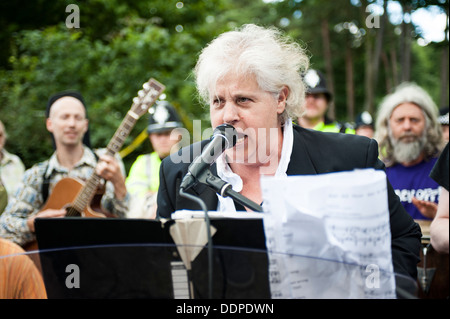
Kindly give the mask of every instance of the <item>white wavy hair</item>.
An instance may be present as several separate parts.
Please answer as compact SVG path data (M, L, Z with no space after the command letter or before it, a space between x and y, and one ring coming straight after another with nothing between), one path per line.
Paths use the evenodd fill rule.
M278 96L284 86L288 86L289 92L285 111L280 115L279 119L282 124L289 117L296 119L302 115L305 101L305 87L301 74L305 72L309 65L309 59L300 45L281 33L278 29L273 27L265 28L252 24L247 24L234 31L225 32L217 37L202 50L194 70L196 79L198 93L202 101L209 106L211 94L215 94L216 83L231 73L241 76L255 76L258 84L262 90L270 92Z
M421 87L414 83L408 82L404 82L398 86L394 92L386 96L382 101L378 109L375 130L375 138L379 144L381 157L387 166L394 164L395 160L393 156L393 146L389 136L389 120L394 109L401 104L406 103L412 103L420 107L425 117L426 123L425 131L427 142L424 147L424 151L426 159L436 155L442 148L443 142L441 128L437 120L438 114L438 108L428 93Z

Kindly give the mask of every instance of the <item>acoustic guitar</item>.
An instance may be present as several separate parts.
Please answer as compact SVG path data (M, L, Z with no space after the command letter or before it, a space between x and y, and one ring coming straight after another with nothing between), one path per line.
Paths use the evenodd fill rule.
M103 180L95 171L86 182L78 179L67 177L62 179L56 184L41 211L48 209L66 209L66 217L113 217L113 215L103 210L100 203L104 188ZM120 150L129 134L139 118L148 111L166 87L152 78L148 82L144 83L143 88L133 100L133 104L113 136L106 149L107 154L114 157L116 153ZM38 249L37 242L35 241L28 244L24 245L24 249L28 251Z

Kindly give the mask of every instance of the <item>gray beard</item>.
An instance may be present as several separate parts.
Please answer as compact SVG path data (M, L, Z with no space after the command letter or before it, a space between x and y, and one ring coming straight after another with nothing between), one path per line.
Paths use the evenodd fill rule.
M393 156L395 161L401 163L406 163L411 162L417 159L420 155L423 150L426 143L426 135L422 133L422 136L418 137L412 142L404 142L400 139L397 139L392 136L391 132L389 132L390 139L393 147Z

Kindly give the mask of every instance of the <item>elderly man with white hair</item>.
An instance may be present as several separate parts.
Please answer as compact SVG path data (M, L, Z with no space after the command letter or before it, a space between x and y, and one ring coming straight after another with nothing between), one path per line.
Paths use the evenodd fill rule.
M261 176L282 176L320 174L364 168L384 169L384 165L378 158L378 146L375 140L351 134L328 133L304 128L294 124L291 119L297 119L304 110L306 88L299 76L308 68L309 60L300 45L274 28L265 28L254 25L245 25L239 29L223 33L215 39L201 52L195 70L198 91L205 104L209 105L210 118L213 129L224 124L232 125L239 135L234 147L229 148L209 167L211 174L231 184L234 191L264 207L260 181ZM199 210L198 204L180 194L181 182L187 174L189 166L200 150L210 144L208 139L186 147L164 159L161 164L157 216L163 218L170 218L172 213L178 210L188 209ZM420 246L420 228L405 211L391 187L387 182L394 271L416 278ZM223 197L201 183L183 191L202 199L208 210L226 212L253 210L228 197Z
M376 125L376 138L379 144L381 158L386 165L386 171L388 178L408 213L416 220L431 220L435 216L439 199L439 185L428 176L434 165L440 152L443 148L443 140L440 126L437 120L438 114L438 108L425 90L413 83L403 83L395 91L384 98L378 110Z

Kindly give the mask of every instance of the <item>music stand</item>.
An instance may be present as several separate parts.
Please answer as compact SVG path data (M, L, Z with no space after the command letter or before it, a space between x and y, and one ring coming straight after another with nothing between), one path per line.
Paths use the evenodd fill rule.
M207 274L208 264L207 252L204 248L193 262L189 277L193 285L193 295L180 293L175 282L174 271L179 271L181 260L168 228L177 221L170 220L163 224L159 221L143 219L97 218L36 218L35 227L44 279L49 298L94 298L98 299L115 298L154 298L158 299L191 298L199 299L207 298L208 282ZM270 289L268 279L268 266L263 225L261 220L249 219L212 219L211 224L218 230L213 237L214 255L213 299L257 298L270 298ZM76 275L73 269L79 271L79 287L67 288L74 285L73 276Z
M268 268L268 262L263 224L262 219L253 219L211 218L211 225L218 229L213 238L214 255L213 274L213 289L212 298L217 299L270 299L270 290ZM194 294L196 299L203 299L208 297L208 289L207 270L208 265L207 250L203 249L193 262L191 276L194 287Z
M161 227L161 223L151 220L100 218L47 218L36 220L35 226L44 280L49 298L102 298L149 298L168 299L173 298L171 271L171 262L177 259L176 248L167 231ZM77 267L79 283L79 287L70 287L70 280L74 279L75 272L70 271L71 267Z

